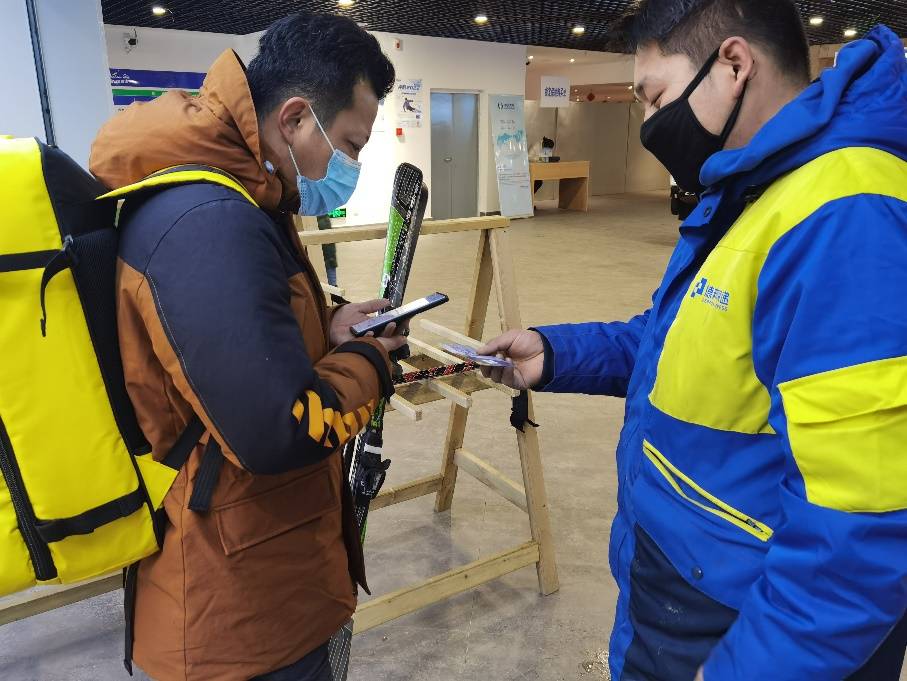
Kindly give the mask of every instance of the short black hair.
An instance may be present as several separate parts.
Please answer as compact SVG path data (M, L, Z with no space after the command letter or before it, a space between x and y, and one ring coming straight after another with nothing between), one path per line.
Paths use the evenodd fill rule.
M259 40L259 52L247 67L247 78L259 121L290 97L303 96L310 100L322 124L327 127L332 123L337 114L351 105L354 86L362 80L369 85L379 100L391 92L395 79L395 67L382 51L378 41L349 18L332 15L301 12L280 19L268 28Z
M801 16L793 0L642 0L612 27L612 49L631 53L654 42L664 55L685 54L696 65L702 65L726 38L740 36L759 46L771 55L780 71L796 84L806 84L810 79L809 46Z

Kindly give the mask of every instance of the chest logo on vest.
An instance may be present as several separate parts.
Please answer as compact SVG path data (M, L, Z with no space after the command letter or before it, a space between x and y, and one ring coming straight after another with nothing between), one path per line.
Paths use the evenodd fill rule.
M698 299L705 304L709 305L722 312L727 312L730 300L730 292L716 287L710 284L707 278L703 277L694 285L689 298Z

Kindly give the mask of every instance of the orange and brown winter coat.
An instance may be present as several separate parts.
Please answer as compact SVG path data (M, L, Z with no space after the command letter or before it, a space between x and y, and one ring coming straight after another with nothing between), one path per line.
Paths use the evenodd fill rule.
M291 664L325 642L350 617L355 607L354 582L366 583L339 452L340 445L365 425L379 397L391 391L388 355L375 340L360 340L332 349L328 332L330 315L309 262L285 212L280 180L264 170L258 123L242 63L231 50L214 62L198 98L174 91L153 102L129 107L103 127L92 148L91 171L110 188L125 186L162 169L181 164L204 164L225 170L241 182L260 209L229 188L212 184L188 184L127 200L122 214L118 290L119 333L127 386L144 431L159 458L167 452L195 412L208 429L164 502L168 521L163 550L140 564L136 601L134 658L141 668L160 681L221 681L247 679ZM215 437L226 457L208 514L187 509L207 437Z

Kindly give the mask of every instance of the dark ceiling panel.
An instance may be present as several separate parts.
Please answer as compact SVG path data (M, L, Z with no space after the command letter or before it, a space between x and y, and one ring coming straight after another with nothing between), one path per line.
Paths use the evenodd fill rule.
M145 27L156 27L222 33L245 34L263 30L274 21L294 11L304 10L344 14L366 24L368 29L385 32L592 50L605 50L608 26L632 4L632 0L449 0L442 2L403 0L357 0L350 9L340 9L335 0L161 0L157 2L138 0L101 0L105 23ZM797 0L805 21L816 14L825 18L822 26L806 26L811 44L844 43L843 30L854 27L860 34L877 23L886 23L902 36L907 36L907 0ZM150 10L156 3L170 10L164 17L154 16ZM484 26L475 25L472 18L480 12L488 16L489 22ZM582 37L575 37L570 30L579 23L587 29Z

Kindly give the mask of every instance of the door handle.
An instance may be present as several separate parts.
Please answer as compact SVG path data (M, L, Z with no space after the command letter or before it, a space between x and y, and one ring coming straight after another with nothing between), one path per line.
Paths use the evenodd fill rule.
M448 163L452 162L452 157L446 157L445 156L444 161Z

